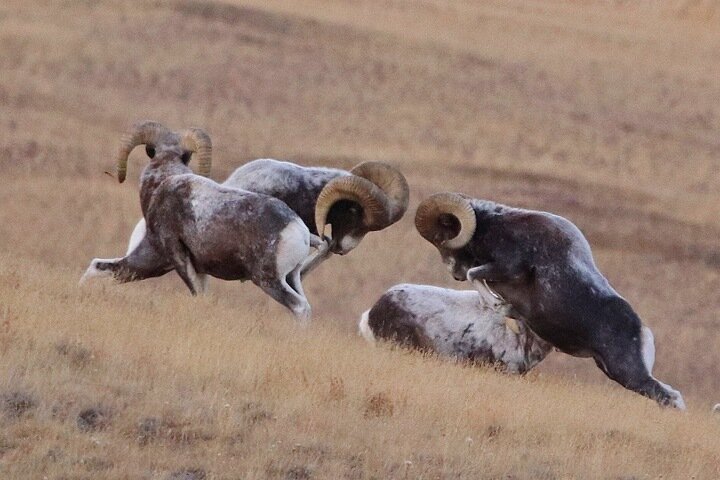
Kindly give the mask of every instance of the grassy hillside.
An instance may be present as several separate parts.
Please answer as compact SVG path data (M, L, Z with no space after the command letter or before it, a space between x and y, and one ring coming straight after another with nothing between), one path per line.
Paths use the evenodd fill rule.
M716 315L720 306L720 110L720 18L713 2L511 2L367 0L229 1L46 2L9 0L0 4L0 348L0 471L6 478L276 478L717 478L720 473L720 420L707 412L720 398L720 337ZM606 380L590 361L555 354L524 379L365 344L355 333L357 317L389 286L405 281L463 287L449 278L436 253L413 229L412 212L421 198L446 189L515 205L550 210L572 219L588 236L601 269L656 333L657 377L683 391L691 413L668 412ZM369 235L352 254L326 262L304 282L316 316L310 329L298 331L289 316L251 284L211 281L208 297L191 299L176 275L130 285L97 284L81 289L75 285L91 258L122 255L139 213L137 178L146 161L140 151L130 157L129 182L120 186L107 174L121 133L136 119L154 118L172 127L203 126L212 136L215 148L213 178L220 179L251 158L272 157L345 168L369 159L391 161L405 172L412 189L409 215L387 231Z

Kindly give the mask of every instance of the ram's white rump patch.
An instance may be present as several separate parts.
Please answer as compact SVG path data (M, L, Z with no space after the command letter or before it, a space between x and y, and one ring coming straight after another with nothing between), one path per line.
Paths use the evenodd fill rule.
M310 253L310 232L301 220L295 219L286 226L280 233L278 243L276 261L278 275L283 277L290 273L304 261Z
M375 337L371 330L369 326L369 316L370 310L366 310L362 315L359 324L359 333L370 343L375 343Z
M643 326L641 330L641 349L643 362L647 370L648 374L652 375L652 371L654 367L655 357L655 352L654 337L651 330L647 327Z

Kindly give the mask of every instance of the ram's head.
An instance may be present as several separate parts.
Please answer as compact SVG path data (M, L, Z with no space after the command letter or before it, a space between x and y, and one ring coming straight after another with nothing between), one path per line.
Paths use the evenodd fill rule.
M327 224L331 226L332 232L330 247L333 253L344 255L354 248L368 232L381 230L398 221L404 214L407 209L409 197L409 189L406 179L398 170L384 163L378 162L364 162L353 168L348 175L335 178L326 185L319 195L315 210L315 220L318 233L323 238Z
M152 159L156 158L160 161L179 161L186 165L190 160L191 154L195 153L199 162L198 174L208 176L210 172L212 147L210 137L200 128L191 128L178 132L173 132L158 122L152 121L144 121L138 123L127 133L122 138L121 145L117 155L117 178L120 183L124 182L126 177L128 157L131 151L138 145L145 145L147 155Z
M475 232L477 219L475 211L469 198L461 194L448 192L435 194L422 201L416 210L415 225L421 236L434 245L440 253L443 261L455 279L461 281L466 280L467 270L473 267L473 258L467 247Z

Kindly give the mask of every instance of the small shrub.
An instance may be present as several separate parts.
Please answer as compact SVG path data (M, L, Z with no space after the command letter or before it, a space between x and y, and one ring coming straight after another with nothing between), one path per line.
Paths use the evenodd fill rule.
M365 401L364 415L366 418L377 417L391 417L394 412L394 406L392 401L388 395L384 392L380 392L370 396Z
M14 391L0 395L0 403L2 410L7 417L12 418L20 418L30 410L36 407L37 403L33 396L27 393L18 391Z
M91 407L83 410L79 413L76 422L79 429L83 432L87 432L103 430L109 426L111 414L108 409L101 407Z

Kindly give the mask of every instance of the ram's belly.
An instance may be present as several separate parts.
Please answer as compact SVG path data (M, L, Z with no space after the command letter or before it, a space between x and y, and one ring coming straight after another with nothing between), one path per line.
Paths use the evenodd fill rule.
M204 259L196 266L199 273L204 273L223 280L245 280L249 279L249 268L245 263L234 256L228 256L226 257L217 257L210 259Z

